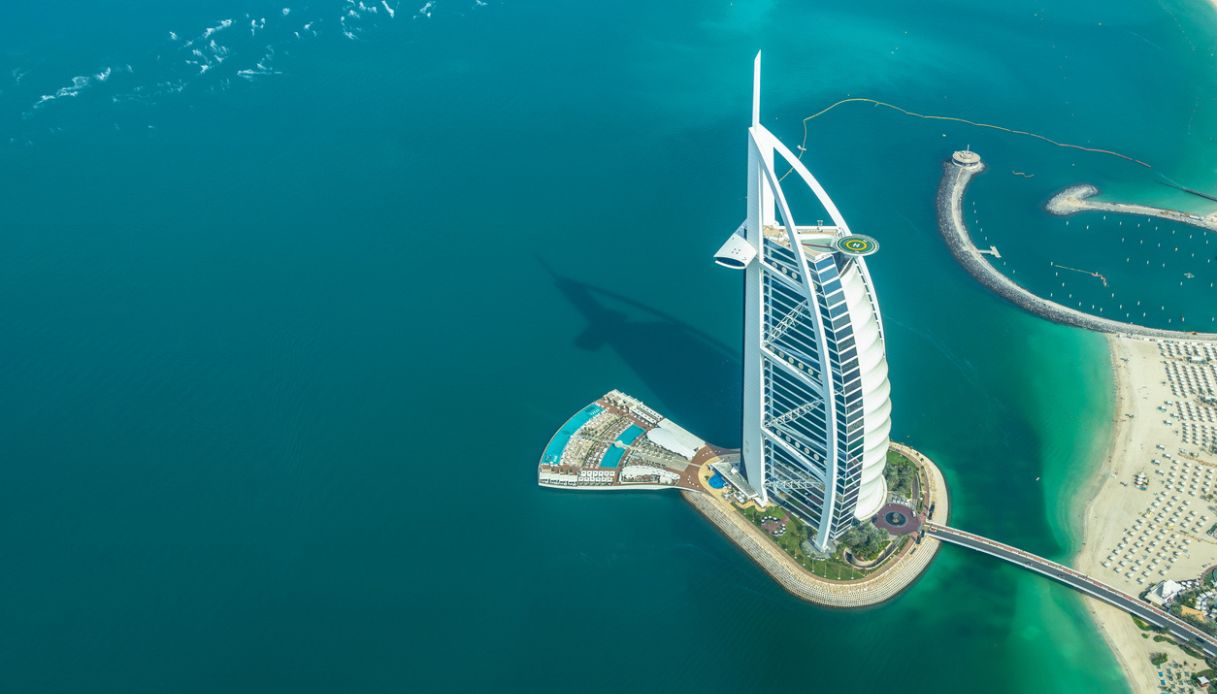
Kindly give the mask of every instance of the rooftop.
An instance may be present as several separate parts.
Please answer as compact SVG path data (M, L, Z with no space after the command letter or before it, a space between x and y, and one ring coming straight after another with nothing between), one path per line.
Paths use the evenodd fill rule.
M815 225L817 226L798 226L796 234L803 246L805 252L813 257L833 251L831 244L835 239L846 235L841 229L835 226ZM776 243L785 248L790 248L786 226L766 226L763 231L765 238Z

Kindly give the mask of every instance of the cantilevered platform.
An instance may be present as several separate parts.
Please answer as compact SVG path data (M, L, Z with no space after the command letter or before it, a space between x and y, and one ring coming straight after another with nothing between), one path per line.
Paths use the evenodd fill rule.
M538 483L545 487L569 489L678 489L701 491L698 472L703 465L717 461L725 451L715 448L636 399L615 389L577 412L551 438L538 465Z

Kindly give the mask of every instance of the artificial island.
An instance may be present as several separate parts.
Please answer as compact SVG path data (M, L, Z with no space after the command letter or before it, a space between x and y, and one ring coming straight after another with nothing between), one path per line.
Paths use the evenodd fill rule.
M638 400L614 390L576 413L550 440L537 469L541 486L580 490L675 489L794 596L837 607L860 607L885 601L913 582L929 564L940 543L926 531L934 524L945 525L949 504L944 479L932 462L918 452L890 441L891 403L883 325L877 299L864 258L879 250L875 238L853 233L831 199L803 163L760 122L760 57L755 64L752 117L748 133L748 184L746 217L714 256L718 265L741 272L744 280L742 449L730 450L712 446ZM828 216L813 225L798 224L774 166L781 159Z

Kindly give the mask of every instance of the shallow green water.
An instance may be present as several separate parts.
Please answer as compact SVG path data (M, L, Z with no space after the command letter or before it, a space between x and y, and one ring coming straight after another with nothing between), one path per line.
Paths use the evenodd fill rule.
M13 140L0 151L0 292L0 393L0 673L12 691L554 691L689 690L1122 691L1118 669L1068 589L949 547L918 584L887 606L859 612L826 611L791 599L675 496L564 494L535 487L535 463L552 431L578 408L613 386L633 393L715 443L738 444L739 281L708 258L741 217L751 55L765 49L764 119L782 139L797 145L802 116L850 94L1051 133L1055 138L1133 152L1185 185L1217 187L1212 147L1217 16L1199 3L1033 3L761 2L601 5L520 1L436 4L432 17L362 15L356 41L340 35L341 1L301 3L285 18L278 4L231 2L184 8L138 3L99 10L52 4L0 10L2 122ZM807 160L856 230L877 236L884 247L870 264L886 318L897 436L938 460L952 488L953 523L1061 559L1077 545L1070 509L1112 409L1103 340L1023 315L986 293L955 266L936 234L933 203L942 158L969 143L995 165L970 194L1020 276L1041 265L1013 237L1054 232L1037 204L1056 186L1095 181L1113 196L1166 205L1179 197L1138 167L1006 135L849 106L813 122ZM179 44L228 16L235 25L214 35L232 53L202 76ZM36 100L108 65L112 76L34 109ZM1036 194L1014 195L999 169L1036 171ZM273 73L244 79L273 44ZM251 37L247 13L268 23ZM314 18L318 35L293 36Z

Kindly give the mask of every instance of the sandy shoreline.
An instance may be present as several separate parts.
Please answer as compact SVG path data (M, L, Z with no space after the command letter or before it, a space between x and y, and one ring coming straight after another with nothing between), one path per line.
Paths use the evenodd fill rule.
M1217 563L1217 543L1203 531L1213 522L1213 510L1203 498L1203 485L1193 494L1188 486L1180 492L1168 482L1172 467L1186 462L1204 473L1217 468L1217 456L1180 440L1179 423L1167 425L1172 415L1159 409L1168 401L1188 400L1187 396L1173 393L1167 374L1167 361L1180 361L1164 354L1162 344L1205 344L1186 340L1155 340L1115 335L1106 336L1112 366L1116 400L1107 454L1081 491L1081 498L1089 498L1083 513L1083 542L1074 561L1075 568L1137 595L1164 578L1178 580L1197 577L1203 569ZM1152 651L1168 652L1172 660L1190 669L1205 669L1204 663L1181 652L1178 648L1147 639L1125 612L1089 599L1087 603L1101 633L1112 648L1133 691L1158 691L1158 669L1148 661ZM1148 575L1128 575L1132 562L1142 559L1127 538L1139 527L1162 527L1163 538L1176 542L1189 541L1177 559L1159 564L1148 558L1151 547L1144 547ZM1171 497L1177 508L1186 509L1179 524L1153 525L1161 509ZM1133 481L1137 473L1149 476L1148 490L1138 490ZM1195 449L1197 455L1187 458L1179 451ZM1129 561L1130 567L1120 566L1119 561Z

